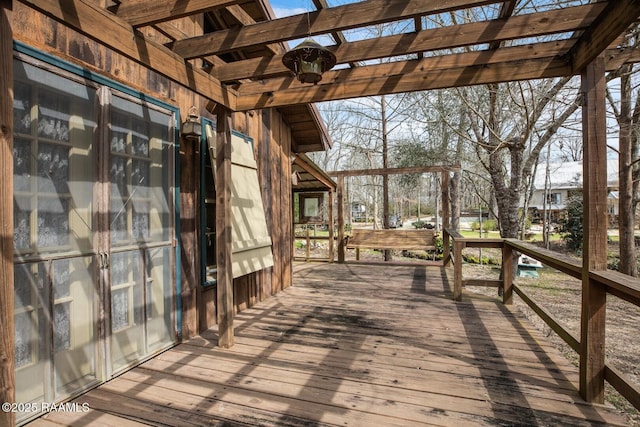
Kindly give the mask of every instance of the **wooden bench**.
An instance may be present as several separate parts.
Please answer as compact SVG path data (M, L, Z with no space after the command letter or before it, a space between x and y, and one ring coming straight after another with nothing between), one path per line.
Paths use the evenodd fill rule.
M376 230L368 229L352 229L352 236L347 236L345 246L348 249L356 249L356 260L359 260L359 249L398 250L407 250L411 249L418 250L436 250L436 232L432 229L403 230L391 229Z

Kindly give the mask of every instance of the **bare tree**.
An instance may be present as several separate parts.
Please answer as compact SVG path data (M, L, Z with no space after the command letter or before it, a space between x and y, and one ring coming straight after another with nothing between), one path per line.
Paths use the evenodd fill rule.
M637 203L638 185L637 181L638 171L638 148L639 144L638 129L640 118L640 97L637 90L634 97L634 89L632 85L635 70L633 64L624 64L617 70L608 75L608 81L619 78L620 84L620 90L618 100L612 93L611 87L607 86L607 97L616 119L619 127L619 168L618 172L619 188L618 211L619 245L620 258L619 271L634 277L638 277L634 231ZM637 45L637 34L632 34L627 40L632 45Z
M497 215L502 237L517 238L525 212L520 212L520 201L526 190L527 185L531 185L533 172L542 150L558 132L562 125L577 111L579 104L578 89L569 85L571 78L497 85L493 84L482 87L460 89L461 97L467 101L469 121L471 125L470 140L474 145L480 161L490 176L493 189L496 195ZM569 102L559 101L568 98Z

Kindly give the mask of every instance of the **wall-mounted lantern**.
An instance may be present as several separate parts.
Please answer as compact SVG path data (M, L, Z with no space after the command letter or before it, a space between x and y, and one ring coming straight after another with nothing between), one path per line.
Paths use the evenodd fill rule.
M181 134L183 138L188 139L199 139L202 135L202 126L199 119L197 108L193 106L189 109L189 113L186 121L182 123L181 128Z
M337 60L335 55L329 50L309 38L294 48L283 55L282 61L285 66L294 73L300 82L317 84L322 78L322 73L329 70L335 66Z

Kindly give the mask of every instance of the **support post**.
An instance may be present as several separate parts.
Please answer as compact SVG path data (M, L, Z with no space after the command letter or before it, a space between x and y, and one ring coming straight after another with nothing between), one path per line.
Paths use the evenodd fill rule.
M344 206L344 194L343 190L344 184L344 175L339 175L337 179L337 198L338 220L338 263L345 263L345 248L344 241L345 235Z
M217 309L218 331L218 346L229 349L234 343L234 331L233 322L234 316L233 293L232 254L231 165L231 112L223 107L218 107L217 115L216 162L216 234L217 256Z
M590 271L607 270L607 197L606 140L605 75L604 56L600 55L586 67L581 76L583 100L582 111L583 146L583 226L584 232L583 245L582 292L581 331L580 352L580 394L587 402L604 403L605 333L606 305L606 290L591 280L589 276Z
M334 262L335 245L334 236L334 227L335 223L334 214L334 190L329 188L328 215L328 236L329 240L328 242L329 262Z
M197 145L201 141L183 138L180 142L180 218L181 260L182 288L180 297L182 301L182 339L188 339L198 334L198 302L199 277L197 273L198 269L197 256L197 235L198 231L197 222L197 211L195 202L198 198L197 159Z
M15 369L14 340L14 275L13 252L13 229L14 225L13 214L13 36L11 26L12 0L0 0L0 170L4 176L0 180L0 315L0 324L2 328L0 335L0 403L10 403L15 402ZM0 425L10 426L15 424L15 414L11 411L0 411Z
M442 219L442 229L450 228L451 224L451 203L449 191L450 177L449 171L443 170L441 173L441 205L442 213L441 217Z
M441 173L441 186L442 226L443 248L443 266L446 266L446 264L450 255L450 240L449 235L444 231L451 227L450 209L451 203L449 189L450 179L449 172L444 169ZM437 212L436 217L437 219Z

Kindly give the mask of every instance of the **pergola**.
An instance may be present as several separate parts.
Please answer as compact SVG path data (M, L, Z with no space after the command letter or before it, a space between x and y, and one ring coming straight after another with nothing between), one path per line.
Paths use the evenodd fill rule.
M589 272L606 269L606 221L600 220L607 208L605 98L605 72L639 59L638 51L622 47L626 30L640 16L640 0L608 0L579 5L572 1L557 1L537 11L532 8L515 14L519 1L461 0L368 0L329 8L325 0L312 0L318 10L285 18L264 20L264 16L273 16L263 0L106 0L102 1L80 0L20 0L27 5L209 99L211 112L217 106L219 135L229 135L229 113L274 107L293 108L310 103L358 97L521 80L578 75L582 77L584 154L585 238L583 265L583 334L602 334L602 339L590 337L581 352L581 392L588 401L602 400L601 380L604 354L601 350L605 331L592 330L603 323L606 292L592 285ZM335 53L339 66L324 75L319 85L300 84L282 64L283 42L330 33L336 42L328 48ZM9 16L12 12L12 0L1 0L0 11L0 121L12 115L12 38ZM12 181L0 182L2 250L0 282L9 283L13 273L13 245ZM351 41L341 32L402 20L413 21L413 32ZM428 25L430 17L479 7L486 19L477 22L446 20L449 25L438 28ZM177 20L205 13L205 28L224 28L186 39ZM6 171L12 165L12 132L10 124L0 122L0 163ZM223 299L231 290L230 255L220 264L218 286ZM12 289L0 286L0 324L9 324ZM218 226L223 229L230 208L224 203L219 206ZM230 175L230 159L224 158L219 165L219 177ZM303 134L313 120L298 122L293 130ZM230 235L221 232L219 247L230 247ZM223 315L220 330L224 336L232 326ZM218 308L233 315L233 309L226 300ZM0 376L9 373L4 360L0 360ZM158 42L157 34L162 34L170 43ZM0 348L11 348L12 343L2 342ZM322 142L311 142L322 148Z
M579 6L574 1L558 1L540 11L529 9L514 15L518 1L464 0L437 1L401 0L370 0L328 8L326 0L314 0L317 11L278 19L262 20L270 7L260 0L176 0L160 3L150 0L136 0L93 2L82 0L63 2L25 0L23 2L134 60L151 67L171 79L181 83L232 111L243 111L268 107L281 107L347 98L520 80L579 75L601 53L607 70L617 69L622 63L637 60L638 52L620 47L624 32L637 18L639 6L632 0L594 2ZM282 64L283 42L323 34L331 34L337 43L329 47L339 60L336 69L325 74L319 85L300 84ZM348 42L342 32L402 20L414 20L414 31L403 33ZM225 29L187 38L174 23L177 19L204 13L207 18ZM456 24L453 19L443 28L423 28L429 17L466 10L480 7L486 20ZM145 30L152 27L173 42L161 44ZM552 41L541 41L542 36L552 36ZM441 54L455 49L457 53Z

